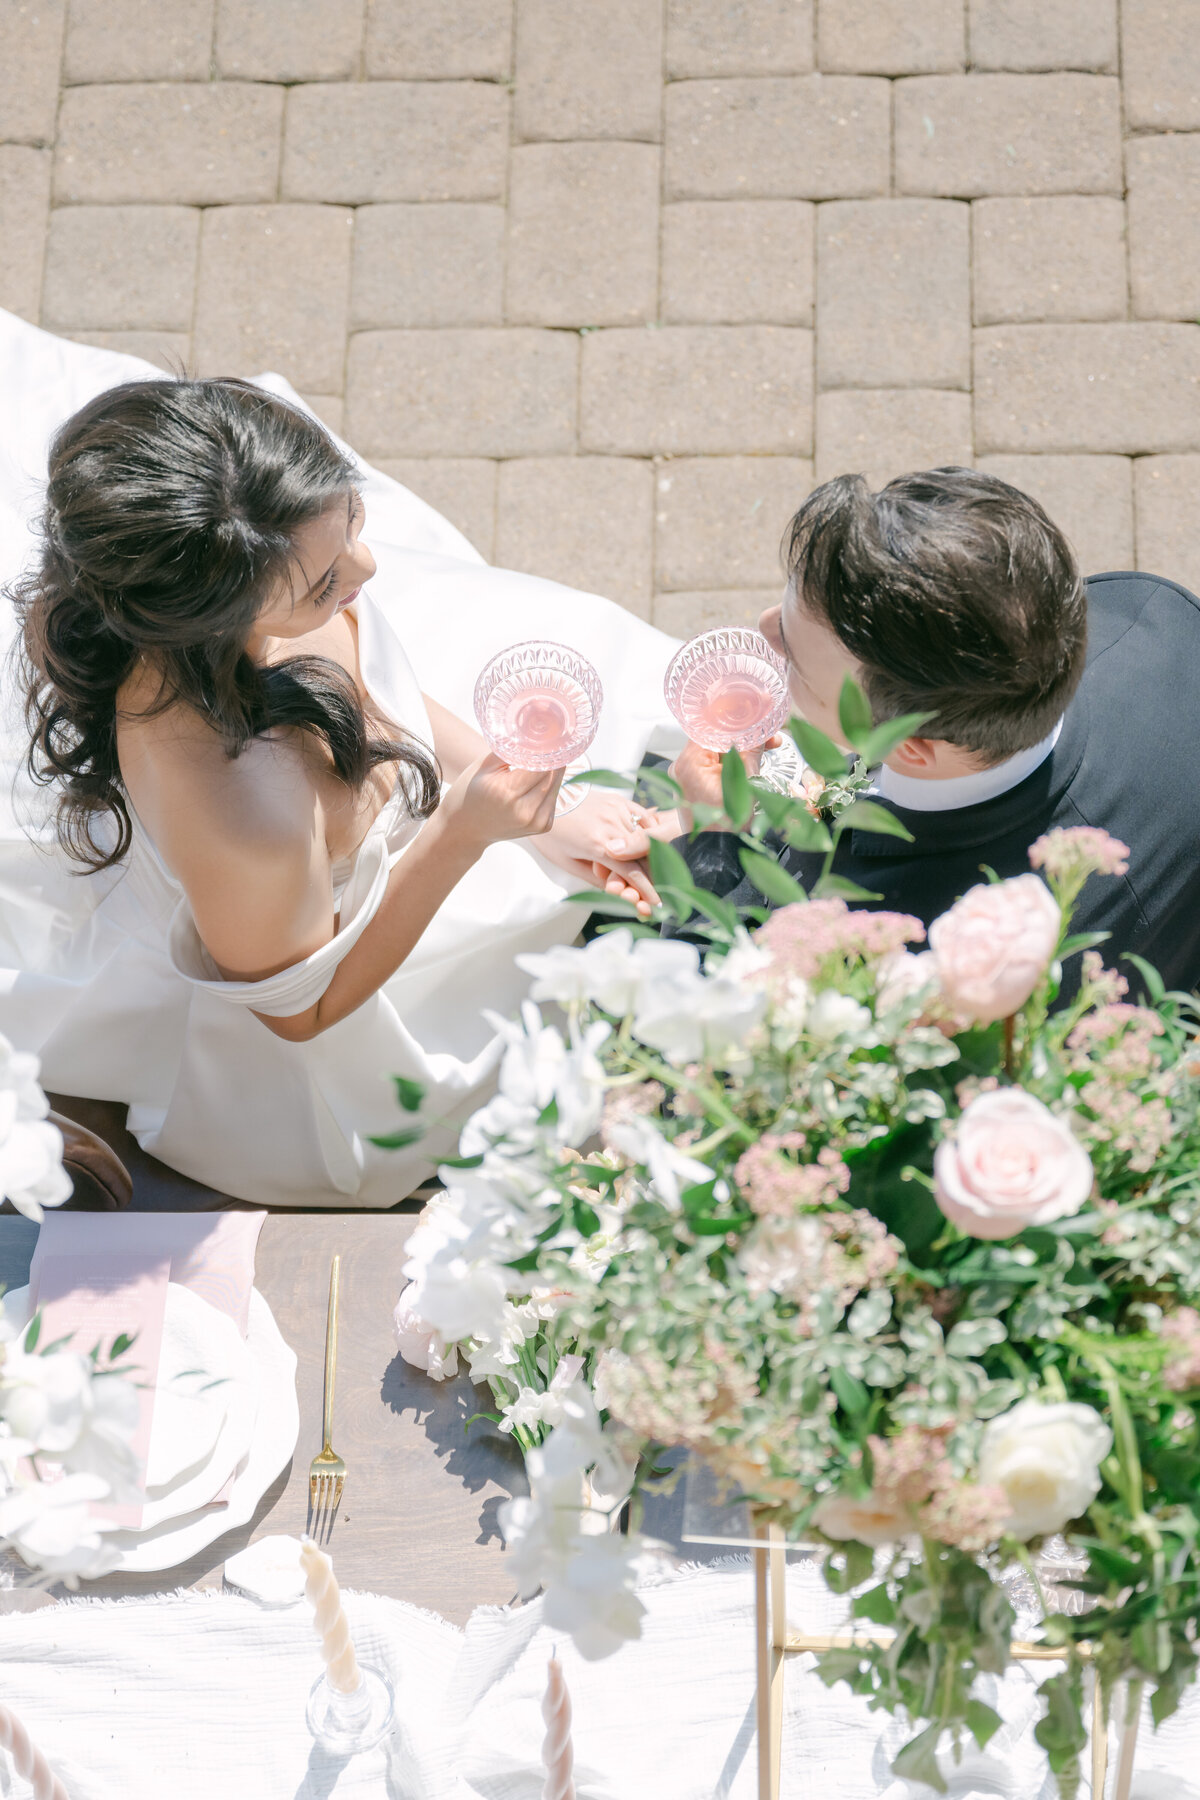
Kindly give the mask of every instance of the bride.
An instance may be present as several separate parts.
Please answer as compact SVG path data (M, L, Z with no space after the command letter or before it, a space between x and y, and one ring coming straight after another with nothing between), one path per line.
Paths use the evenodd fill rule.
M485 1097L503 1045L480 1011L511 1012L525 989L513 955L573 937L585 914L563 896L588 884L649 906L648 831L673 827L598 789L578 809L556 817L559 776L507 768L462 719L477 671L496 650L527 637L564 638L597 663L609 693L596 759L635 765L664 720L660 678L674 643L605 601L488 568L443 520L340 446L279 379L175 381L127 358L64 343L0 314L0 389L18 426L0 469L0 578L8 577L7 791L0 814L0 1032L39 1057L50 1090L129 1103L129 1129L160 1160L232 1196L268 1204L390 1206L413 1189L453 1145L458 1122ZM415 1124L397 1105L395 1076L423 1089L420 1141L388 1151L370 1142ZM418 682L400 637L424 666Z

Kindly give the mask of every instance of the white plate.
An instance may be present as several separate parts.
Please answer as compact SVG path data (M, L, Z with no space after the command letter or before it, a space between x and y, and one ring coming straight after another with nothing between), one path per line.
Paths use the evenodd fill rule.
M190 1513L213 1500L245 1458L253 1437L258 1396L249 1350L233 1319L182 1285L169 1282L164 1311L163 1334L148 1461L142 1531ZM4 1295L4 1314L20 1330L30 1315L27 1286Z
M228 1506L203 1509L142 1532L120 1531L105 1536L121 1554L115 1572L151 1572L175 1567L253 1517L260 1500L289 1460L299 1435L299 1412L295 1382L297 1358L283 1338L265 1300L256 1289L251 1291L247 1338L257 1409L253 1438L248 1453L235 1478Z

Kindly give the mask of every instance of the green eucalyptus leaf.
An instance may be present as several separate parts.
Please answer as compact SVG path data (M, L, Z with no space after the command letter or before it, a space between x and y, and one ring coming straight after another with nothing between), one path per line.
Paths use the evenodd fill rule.
M850 901L875 901L884 898L881 894L863 888L849 879L833 874L825 874L820 877L813 890L813 898L837 897Z
M655 767L643 767L638 771L637 782L638 790L646 795L648 803L667 809L675 807L684 797L684 791L680 783L663 769Z
M723 806L735 831L743 829L753 815L755 796L741 756L736 749L731 748L723 755L721 775Z
M914 712L887 722L875 728L865 740L856 747L868 767L877 766L903 742L915 733L934 716L932 712Z
M847 770L847 759L845 754L830 738L803 719L794 718L789 722L788 729L807 765L828 780L845 778Z
M743 849L738 852L742 868L753 884L767 899L782 905L806 902L808 897L801 885L774 859L758 852Z
M408 1128L403 1128L389 1134L368 1137L368 1141L378 1148L389 1150L402 1149L418 1142L425 1134L425 1126L415 1126Z
M604 769L593 769L570 775L571 785L583 785L628 791L633 789L639 777Z
M1094 931L1074 934L1066 938L1058 950L1058 958L1061 962L1071 955L1096 947L1110 938L1112 934L1107 931Z
M830 1384L843 1410L853 1419L859 1418L867 1412L870 1397L866 1385L841 1366L835 1365L829 1369Z
M870 800L858 799L837 816L839 824L879 835L895 837L907 842L913 842L913 835L895 816L889 809Z
M589 889L568 895L566 899L570 902L587 906L591 910L600 914L621 918L640 919L636 904L625 900L622 896L604 894L594 889Z
M887 1625L894 1623L897 1617L897 1609L889 1593L886 1582L880 1584L855 1597L852 1602L851 1611L853 1616L867 1619L875 1623Z
M870 705L863 690L851 675L846 674L839 696L838 709L839 724L846 741L857 750L868 740L873 730L874 720Z
M939 1793L947 1793L947 1785L937 1762L936 1751L943 1727L939 1721L928 1726L902 1748L890 1764L892 1772L907 1779L924 1783Z
M1003 1723L1000 1715L982 1701L972 1698L967 1701L965 1709L966 1722L980 1749L984 1749L991 1738Z
M688 894L695 886L687 861L672 844L656 838L650 838L648 857L651 877L660 894L665 885Z
M23 1348L26 1353L31 1354L35 1351L41 1334L42 1326L42 1313L38 1310L31 1319L24 1335Z
M399 1103L404 1110L410 1112L418 1111L425 1097L425 1086L421 1083L405 1076L393 1076L392 1078Z
M822 853L829 849L832 841L829 830L822 821L813 817L806 808L800 807L782 828L781 834L788 845L802 852Z

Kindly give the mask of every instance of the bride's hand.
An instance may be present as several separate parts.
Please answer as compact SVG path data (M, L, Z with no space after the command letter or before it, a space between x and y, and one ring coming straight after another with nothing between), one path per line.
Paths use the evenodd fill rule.
M551 861L585 883L631 902L646 917L659 901L645 860L651 835L664 835L658 828L658 815L623 796L593 788L575 810L558 818L537 849Z
M511 768L491 751L468 766L445 794L438 809L446 826L482 849L493 842L545 835L554 824L557 798L562 776L562 770L533 772Z

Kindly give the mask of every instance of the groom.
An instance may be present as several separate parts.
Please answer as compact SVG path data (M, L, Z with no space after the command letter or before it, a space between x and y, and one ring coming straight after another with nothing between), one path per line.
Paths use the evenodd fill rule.
M930 921L991 869L1004 878L1026 871L1028 846L1052 826L1099 826L1130 847L1128 875L1088 880L1073 919L1075 931L1107 930L1106 962L1133 951L1156 965L1170 989L1200 986L1200 601L1178 584L1148 575L1116 572L1081 581L1069 544L1034 500L998 479L966 469L946 468L901 477L874 495L860 476L842 476L818 488L798 511L785 538L788 583L781 603L762 615L760 629L786 661L794 710L840 742L836 702L847 673L862 685L879 722L913 711L934 715L876 771L874 795L906 826L914 841L849 829L839 845L833 871L882 896L877 903ZM677 842L698 884L745 905L762 902L739 868L736 837L719 831ZM691 744L673 767L689 800L720 804L719 758ZM807 888L819 874L821 857L776 846L785 867Z

